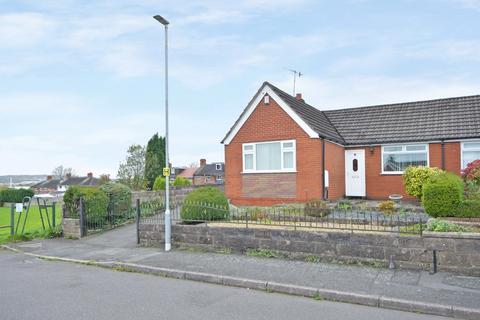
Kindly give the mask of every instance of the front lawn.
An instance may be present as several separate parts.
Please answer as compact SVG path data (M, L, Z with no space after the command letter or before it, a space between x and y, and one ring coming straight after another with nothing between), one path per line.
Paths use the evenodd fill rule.
M38 206L32 206L30 209L27 221L25 227L25 238L32 238L36 236L40 236L46 234L43 231ZM10 225L10 207L0 207L0 226ZM0 243L4 243L10 241L10 228L0 228ZM61 225L61 221L62 215L61 210L61 206L57 204L56 209L56 224L57 226ZM21 225L18 230L20 233L23 223L24 215L23 213ZM44 216L44 220L46 228L48 229L48 224L45 218L45 213ZM17 223L18 215L19 214L15 213L15 224ZM49 208L49 216L51 220L51 208ZM22 237L17 236L18 239Z

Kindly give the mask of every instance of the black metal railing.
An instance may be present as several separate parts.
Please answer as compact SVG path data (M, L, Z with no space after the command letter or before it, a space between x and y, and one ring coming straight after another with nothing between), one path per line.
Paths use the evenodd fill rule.
M199 202L172 203L170 210L172 223L196 224L202 223L222 225L229 224L245 227L265 226L282 227L292 229L335 229L357 231L384 232L394 233L417 234L421 235L425 227L426 219L423 215L415 212L388 213L372 210L368 210L350 207L341 204L327 208L307 208L298 206L272 207L241 208L216 205ZM165 208L163 204L159 202L155 207L150 204L141 204L139 223L154 224L163 224Z

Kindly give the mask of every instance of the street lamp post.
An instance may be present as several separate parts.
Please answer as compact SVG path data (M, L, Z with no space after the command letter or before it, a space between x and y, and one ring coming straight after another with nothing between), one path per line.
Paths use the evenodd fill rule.
M169 168L169 132L168 109L168 27L169 23L166 19L159 15L155 15L153 18L162 24L165 28L165 155L166 167ZM170 186L169 182L170 178L170 173L167 169L167 174L165 178L166 183L165 188L165 230L165 251L170 251L171 247L171 223L170 200L169 196L170 192Z

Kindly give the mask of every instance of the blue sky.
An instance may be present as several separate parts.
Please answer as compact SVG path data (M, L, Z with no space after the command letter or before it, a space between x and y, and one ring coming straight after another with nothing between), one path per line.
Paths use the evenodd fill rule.
M63 0L22 1L0 0L0 174L49 173L57 164L72 167L79 175L87 172L115 174L130 144L144 144L154 132L164 133L163 100L163 28L151 15L160 14L170 20L171 155L174 165L186 165L204 156L209 162L223 160L223 147L219 142L263 81L267 80L286 90L291 91L292 76L285 68L294 68L304 73L297 86L307 102L321 109L329 109L453 96L480 94L480 0L411 0L385 1L353 0L337 1L289 0L203 1L107 0L85 1Z

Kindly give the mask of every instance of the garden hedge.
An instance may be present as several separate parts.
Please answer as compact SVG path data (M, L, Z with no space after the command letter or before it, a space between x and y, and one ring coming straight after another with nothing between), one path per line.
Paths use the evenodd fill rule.
M431 177L439 174L443 172L441 169L433 167L419 166L409 166L405 171L403 175L403 180L404 186L406 193L419 199L423 198L422 197L422 190L423 186Z
M65 193L63 200L64 200L65 207L70 214L78 214L78 211L80 200L83 196L85 207L85 211L87 218L89 224L101 224L105 222L107 218L107 211L109 200L108 195L102 190L96 187L78 186L71 186Z
M155 180L153 186L153 190L156 191L161 190L165 190L166 186L166 184L165 177L161 176L158 176Z
M459 176L452 173L444 173L446 172L433 176L424 184L422 192L422 203L427 214L436 217L454 216L458 213L458 209L463 200L463 183Z
M202 187L195 190L188 194L182 206L181 215L181 219L185 221L206 221L228 219L229 215L229 205L225 194L215 187L208 186L206 187Z
M117 215L123 215L129 213L132 207L132 193L130 188L124 184L112 182L108 182L100 186L100 189L108 195L109 199L109 203L112 214Z
M6 189L0 190L0 202L3 202L18 203L22 202L24 197L33 197L34 193L35 192L31 189L16 189L10 188Z
M193 183L188 179L183 177L176 177L173 183L173 186L178 187L182 187L189 186Z

